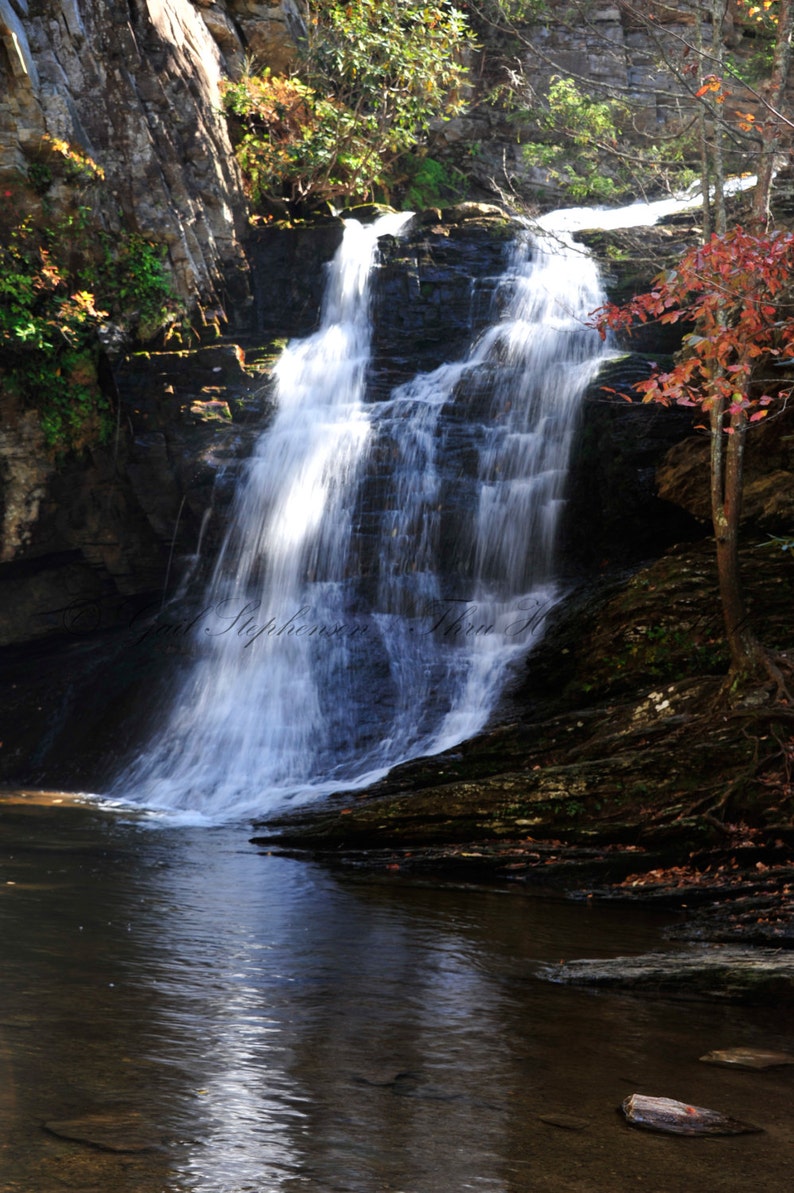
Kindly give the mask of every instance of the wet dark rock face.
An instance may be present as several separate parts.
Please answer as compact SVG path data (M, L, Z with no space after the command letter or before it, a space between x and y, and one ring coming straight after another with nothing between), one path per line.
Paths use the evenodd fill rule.
M118 363L114 379L119 417L112 441L54 463L45 456L46 470L37 467L38 442L30 441L28 455L17 454L13 469L0 463L0 512L5 514L4 562L0 565L0 648L71 632L64 622L65 610L101 599L104 611L91 629L109 629L119 621L109 610L121 599L162 590L168 577L175 581L194 556L201 530L210 542L218 526L209 518L214 507L216 476L250 449L251 424L266 415L265 380L243 370L240 352L231 345L189 352L137 353Z
M414 220L403 238L385 237L380 246L382 262L373 304L375 355L376 395L387 396L393 386L422 372L428 372L447 362L465 358L475 337L494 321L494 299L498 282L507 265L516 228L505 218L489 218L452 225Z
M692 412L633 402L604 391L603 386L630 393L634 382L648 376L651 366L647 357L631 354L607 364L587 392L571 460L568 499L561 536L565 564L575 574L623 566L653 557L672 544L702 536L706 521L681 508L669 487L664 498L658 493L657 468L671 449L691 434Z
M251 230L247 243L247 253L251 270L254 306L247 334L252 341L260 343L279 338L303 337L311 333L317 326L326 280L326 266L331 261L341 242L344 230L342 220L330 220L326 223L290 228L264 227Z

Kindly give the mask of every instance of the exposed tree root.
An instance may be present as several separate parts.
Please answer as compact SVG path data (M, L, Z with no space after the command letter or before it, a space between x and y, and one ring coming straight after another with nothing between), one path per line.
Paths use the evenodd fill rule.
M767 814L776 807L782 809L786 805L794 805L794 732L788 728L794 725L794 708L778 706L764 709L732 710L731 720L740 719L746 722L741 728L742 735L752 744L752 756L746 767L736 775L728 785L715 784L706 796L701 792L699 798L680 811L677 820L687 820L697 817L721 833L731 831L726 817L732 814L732 807L741 812L741 804L748 801L742 798L754 784L765 789L763 803ZM762 751L762 746L771 739L777 744L775 749Z
M746 669L732 668L716 697L716 707L728 706L731 710L763 706L769 712L776 709L794 709L794 698L791 691L794 686L794 665L786 653L772 651L759 644L751 666Z

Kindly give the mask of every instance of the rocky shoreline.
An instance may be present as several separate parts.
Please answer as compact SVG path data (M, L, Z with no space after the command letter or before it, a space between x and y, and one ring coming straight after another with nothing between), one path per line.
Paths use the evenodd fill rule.
M672 951L591 961L562 962L537 975L552 982L674 998L785 1004L794 1001L794 835L791 829L773 840L760 830L736 826L722 846L690 852L684 864L665 864L678 853L672 843L665 848L627 844L584 845L558 838L507 838L424 844L415 841L357 847L321 841L322 828L307 815L272 823L251 839L266 853L307 859L370 878L450 885L510 887L528 897L565 897L587 903L606 901L679 913L662 933ZM355 817L354 809L342 808L338 816Z
M367 790L339 793L319 806L308 806L259 824L253 842L266 851L308 858L352 872L396 880L497 885L532 895L615 901L681 913L667 934L683 951L724 946L758 946L786 960L767 966L761 986L726 983L742 998L764 997L767 978L776 997L791 998L794 986L788 951L794 944L794 712L756 691L741 706L729 708L720 701L724 681L711 653L721 634L713 583L711 545L707 540L675 548L622 583L582 598L586 619L574 598L563 607L502 710L506 722L447 753L405 764ZM793 559L760 540L743 552L748 593L766 641L791 650L790 599ZM658 979L659 988L703 994L675 972Z

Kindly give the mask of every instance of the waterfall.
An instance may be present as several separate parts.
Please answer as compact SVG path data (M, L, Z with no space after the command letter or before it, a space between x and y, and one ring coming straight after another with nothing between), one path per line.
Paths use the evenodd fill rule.
M450 747L484 727L514 661L527 653L559 593L555 575L556 537L579 401L604 356L597 334L585 326L586 316L603 301L595 265L566 232L521 234L495 294L493 323L463 358L402 384L384 401L366 401L372 334L370 292L379 236L397 232L407 216L389 215L368 228L347 220L342 245L330 268L320 327L314 335L287 346L276 368L276 419L261 436L242 477L214 574L192 623L197 658L176 693L157 738L121 778L114 793L144 805L222 820L260 814L285 803L367 783L400 761Z

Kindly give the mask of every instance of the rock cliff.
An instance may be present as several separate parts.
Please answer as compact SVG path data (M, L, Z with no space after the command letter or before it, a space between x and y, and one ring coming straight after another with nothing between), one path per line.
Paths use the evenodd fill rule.
M220 104L220 81L241 70L246 54L277 66L286 62L301 15L292 0L271 4L239 0L223 3L183 0L0 0L0 173L25 175L41 157L47 138L67 143L90 157L105 173L100 219L111 231L122 222L167 244L176 284L185 298L212 308L241 303L247 290L247 269L241 241L245 228L246 204Z
M153 0L1 0L0 5L0 197L0 202L28 208L42 222L88 212L92 228L110 236L134 233L165 247L172 282L198 330L248 326L252 311L251 274L243 243L248 228L247 202L221 110L220 81L242 70L246 57L281 68L287 64L302 19L294 2ZM241 369L238 352L169 355L165 364L151 358L144 380L139 360L126 368L114 343L100 379L117 413L113 443L55 460L44 439L37 415L3 385L0 361L0 596L2 644L43 636L58 628L51 611L69 599L145 591L162 584L171 551L193 543L208 500L209 457L223 455L218 443L237 435L212 406L221 381L230 388L229 401L258 387ZM71 166L89 160L102 185L88 185ZM201 420L206 420L205 441L195 442ZM167 445L163 427L171 417L173 435Z

